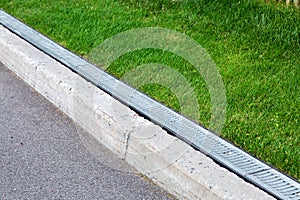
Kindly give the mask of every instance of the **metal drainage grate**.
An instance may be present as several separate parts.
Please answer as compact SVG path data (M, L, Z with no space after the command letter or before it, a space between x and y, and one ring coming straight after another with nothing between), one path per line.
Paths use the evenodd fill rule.
M245 179L279 199L300 200L300 183L274 169L268 165L257 159L228 142L217 136L207 130L175 112L115 78L96 67L62 47L24 24L1 10L0 11L0 24L16 34L42 51L63 64L97 86L132 108L139 113L147 117L156 123L162 126L176 136L206 154L213 159L226 167Z
M299 182L294 181L275 170L273 169L269 169L271 170L263 171L249 175L248 174L248 179L256 181L258 185L259 183L263 188L261 189L265 189L279 198L284 199L300 200L300 193Z

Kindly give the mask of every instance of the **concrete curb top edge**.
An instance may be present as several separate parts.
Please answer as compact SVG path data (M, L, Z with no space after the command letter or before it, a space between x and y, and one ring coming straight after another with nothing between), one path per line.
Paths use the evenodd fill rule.
M123 91L115 91L114 85L119 84L113 77L94 67L89 63L75 55L38 33L1 11L0 12L0 23L6 27L10 26L10 31L0 26L0 60L15 73L23 79L90 133L99 141L158 184L180 198L195 199L201 198L210 199L272 199L272 197L239 178L234 174L220 167L207 157L176 138L169 135L163 129L148 121L135 115L133 111L106 93L107 91L114 96L124 95L128 100L126 96L137 92L132 88L125 85ZM196 164L200 158L216 171L209 172ZM188 130L195 126L210 137L215 138L217 137L194 123L186 124ZM272 169L267 165L259 163L263 170L251 174L266 172L276 174L276 170ZM136 110L143 110L144 103L149 101L143 99L138 102L136 107L132 106ZM137 135L146 133L151 135L151 140L141 140ZM158 144L165 141L171 150L162 149ZM293 181L290 185L295 186L297 196L299 190L299 184ZM101 102L105 102L114 107L118 112L113 111ZM99 88L92 84L93 82L107 84ZM160 125L166 126L166 123L161 124L158 117L152 120ZM178 135L189 141L195 135L185 136ZM196 174L191 174L189 167L198 169ZM81 77L65 67L69 67L85 78ZM178 159L174 159L173 152L177 152ZM218 174L222 179L218 181L214 180ZM245 152L233 149L244 156ZM182 146L182 153L175 149ZM28 40L33 40L34 46L28 43ZM217 138L216 140L222 145L225 143ZM272 194L278 197L282 197L280 193ZM173 131L167 123L167 130ZM157 150L153 152L151 148L156 146ZM189 160L192 164L183 166ZM247 171L242 176L250 176ZM220 161L226 166L231 164ZM99 82L99 73L103 80ZM155 104L159 109L162 104ZM287 183L292 181L285 177ZM12 29L18 36L11 33ZM132 102L125 102L126 106ZM170 114L177 117L177 113ZM153 172L153 168L160 169ZM239 192L236 191L235 187L239 188ZM109 114L104 117L102 113ZM202 174L205 172L212 176ZM27 40L21 40L19 36ZM256 181L260 183L259 177ZM117 99L122 101L122 97ZM296 196L294 199L300 199ZM152 155L148 157L144 155ZM267 188L263 188L270 192Z

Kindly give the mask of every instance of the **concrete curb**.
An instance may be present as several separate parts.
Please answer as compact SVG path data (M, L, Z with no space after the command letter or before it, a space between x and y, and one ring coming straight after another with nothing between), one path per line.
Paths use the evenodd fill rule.
M160 127L141 117L124 105L52 58L43 53L2 26L0 26L0 61L11 70L25 81L46 98L69 116L76 122L96 138L100 142L127 162L156 183L180 199L274 199L274 198L225 169L215 163L203 154L193 149L189 145L170 135Z

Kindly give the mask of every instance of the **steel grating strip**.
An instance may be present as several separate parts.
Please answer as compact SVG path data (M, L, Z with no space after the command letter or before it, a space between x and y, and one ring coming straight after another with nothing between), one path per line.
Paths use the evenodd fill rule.
M3 11L0 9L0 24L16 34L50 56L55 59L111 95L123 103L164 128L179 138L206 154L210 157L262 189L263 189L279 199L293 199L300 200L300 183L274 169L245 152L207 130L152 99L108 74L62 47ZM250 168L245 164L240 165L242 160L248 160L248 165L252 165ZM281 182L287 183L289 187L282 188Z
M250 178L261 184L261 186L266 187L277 197L281 199L291 199L300 200L300 191L299 182L288 177L280 173L278 173L278 171L274 169L271 169L265 172L262 172L250 175L249 174L249 178ZM285 190L291 187L291 190L288 194ZM264 178L268 176L274 178L273 180L271 179L266 179ZM287 184L290 186L287 188L279 188L285 186ZM260 177L265 177L263 178Z

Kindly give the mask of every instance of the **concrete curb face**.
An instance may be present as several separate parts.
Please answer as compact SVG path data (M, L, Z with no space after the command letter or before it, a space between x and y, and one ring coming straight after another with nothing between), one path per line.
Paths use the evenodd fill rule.
M12 71L20 77L46 98L69 116L109 149L156 183L180 199L274 199L274 198L225 169L216 164L209 158L180 140L170 135L160 127L141 117L124 105L75 73L6 29L0 25L0 61Z

